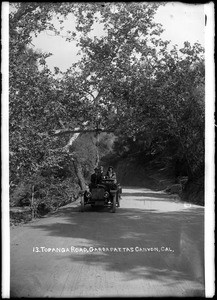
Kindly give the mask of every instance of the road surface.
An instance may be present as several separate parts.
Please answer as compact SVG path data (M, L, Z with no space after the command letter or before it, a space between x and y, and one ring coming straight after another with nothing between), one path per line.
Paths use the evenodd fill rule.
M203 251L204 231L204 208L179 202L174 196L142 188L124 188L120 207L114 214L105 209L94 209L88 206L83 214L79 210L79 202L75 202L63 207L57 212L24 225L11 228L11 274L10 279L11 297L116 297L137 296L141 297L154 296L178 296L182 297L191 296L204 296L204 255Z

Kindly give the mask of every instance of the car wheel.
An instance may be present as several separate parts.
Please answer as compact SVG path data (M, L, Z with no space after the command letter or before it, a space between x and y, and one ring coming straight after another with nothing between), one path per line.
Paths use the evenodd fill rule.
M112 213L115 213L116 211L116 196L113 196L112 210Z
M117 207L120 207L120 197L118 193L116 195L116 199Z
M84 196L81 196L81 212L84 212L84 205L85 207L84 200Z

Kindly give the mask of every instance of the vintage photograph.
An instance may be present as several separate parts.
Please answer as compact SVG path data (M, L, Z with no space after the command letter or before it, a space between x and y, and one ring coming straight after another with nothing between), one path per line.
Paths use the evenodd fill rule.
M10 232L10 298L56 297L60 298L127 297L205 297L205 169L206 72L205 29L208 22L204 4L188 4L180 2L9 2L9 210Z

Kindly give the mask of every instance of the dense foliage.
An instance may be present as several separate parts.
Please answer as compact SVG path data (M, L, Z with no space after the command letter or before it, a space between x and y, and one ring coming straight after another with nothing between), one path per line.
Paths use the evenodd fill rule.
M150 85L146 89L143 84L139 90L137 86L136 92L132 93L130 109L133 111L132 116L133 116L128 135L123 135L122 142L118 141L116 147L117 151L120 155L133 152L146 155L152 154L155 158L159 153L166 163L176 167L176 172L180 172L191 177L203 173L204 161L204 119L205 115L204 106L204 89L205 69L203 59L196 53L202 53L201 45L195 44L192 48L187 42L184 48L180 50L187 55L183 56L179 55L176 49L170 52L168 61L164 60L164 68L158 68L158 73L149 81ZM132 137L129 137L130 132Z
M142 164L146 160L160 157L168 167L173 167L177 175L187 175L192 179L199 174L203 174L204 162L204 67L203 48L197 43L192 46L187 41L180 50L175 46L171 49L169 41L163 41L160 36L162 32L161 25L154 22L154 15L160 4L152 3L33 3L16 3L11 5L10 22L10 182L12 191L23 182L34 184L37 180L45 182L42 188L47 191L60 183L63 192L69 179L82 187L98 159L96 138L84 138L75 132L79 129L94 130L96 126L113 132L117 137L113 151L117 157L137 155ZM56 34L60 33L53 25L52 19L55 15L64 25L64 18L72 13L76 20L76 31L68 31L67 41L76 40L81 50L81 60L74 64L64 73L55 67L55 75L47 68L46 59L52 54L37 52L31 48L31 38L44 30L51 30ZM98 24L104 25L104 32L103 36L91 37L91 29ZM105 152L112 148L104 134L100 141L100 149ZM87 150L91 146L91 153L89 161ZM44 192L45 198L49 198L48 192Z

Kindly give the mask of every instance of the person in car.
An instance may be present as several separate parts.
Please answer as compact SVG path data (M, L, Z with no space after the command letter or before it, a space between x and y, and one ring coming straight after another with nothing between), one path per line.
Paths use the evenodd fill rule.
M96 166L94 169L94 172L91 176L91 181L89 185L90 191L93 187L97 187L96 186L99 182L99 170Z
M96 187L97 187L97 185L99 182L99 170L96 166L94 169L94 173L92 174L91 175L90 181L91 181L88 186L89 186L89 191L91 192L92 189ZM87 197L88 191L86 190L84 194L84 200L87 201Z
M106 174L106 178L109 179L113 179L114 180L114 184L118 183L117 182L116 173L115 174L114 170L112 166L109 166L109 167Z
M109 167L106 174L106 178L109 179L111 179L115 180L110 184L110 189L117 189L120 196L120 198L122 193L122 189L120 185L120 184L117 183L117 179L116 174L114 171L113 167L111 166L109 166Z
M100 166L99 168L98 179L99 183L101 183L104 178L105 180L105 175L103 173L103 166Z

